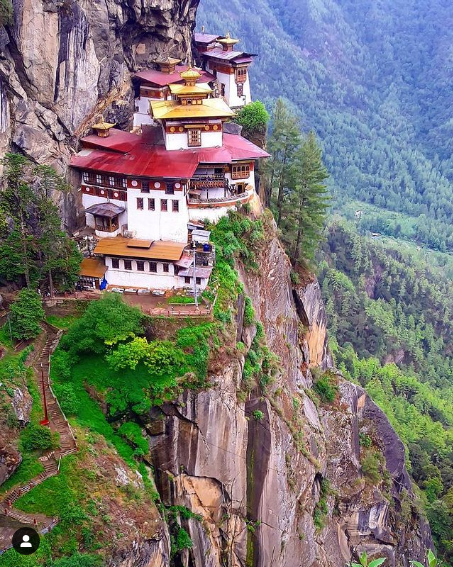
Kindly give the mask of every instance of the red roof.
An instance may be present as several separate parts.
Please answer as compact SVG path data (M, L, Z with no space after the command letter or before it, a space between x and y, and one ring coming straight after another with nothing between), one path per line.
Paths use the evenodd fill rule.
M141 142L140 137L138 135L112 128L108 137L104 138L94 134L83 138L83 146L89 148L94 148L109 149L116 152L126 153L130 151L133 147Z
M209 44L215 41L221 37L221 36L209 34L202 32L195 32L194 37L195 42L198 43L205 44Z
M214 58L229 61L236 63L243 62L251 62L253 57L257 55L244 52L236 51L226 51L221 48L215 48L200 54L204 57L209 58Z
M233 160L266 158L271 156L270 154L243 137L238 135L223 133L223 146L231 155Z
M135 74L135 78L158 85L162 87L168 85L183 82L180 73L190 68L186 65L177 65L175 73L168 74L154 69L141 71ZM199 70L201 76L198 80L198 82L203 83L214 81L215 77L207 71Z
M254 159L269 157L268 153L241 136L230 134L223 134L224 143L222 147L176 150L167 151L163 145L149 145L145 136L133 136L138 140L128 152L120 153L113 143L108 149L96 149L84 147L87 139L91 145L93 136L83 139L84 149L71 159L71 166L82 169L99 171L129 176L156 178L173 178L188 179L192 177L200 163L230 163L237 160ZM109 138L102 139L98 140L108 140ZM123 146L122 140L119 145ZM121 136L116 137L121 140Z

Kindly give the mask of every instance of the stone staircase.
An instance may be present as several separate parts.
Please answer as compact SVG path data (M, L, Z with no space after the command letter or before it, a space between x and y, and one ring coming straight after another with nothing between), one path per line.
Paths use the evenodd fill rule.
M60 442L59 447L47 453L40 458L44 468L41 473L23 485L14 488L6 494L0 504L0 514L14 519L26 525L32 525L42 533L46 533L59 522L57 518L48 518L39 514L29 514L13 509L13 504L22 496L47 479L58 474L61 458L70 454L77 452L77 443L73 432L53 392L50 377L50 357L58 345L62 333L63 332L44 322L43 327L46 334L46 340L38 358L34 362L35 374L41 394L44 385L48 411L49 426L52 432L58 432ZM0 549L0 554L11 546Z

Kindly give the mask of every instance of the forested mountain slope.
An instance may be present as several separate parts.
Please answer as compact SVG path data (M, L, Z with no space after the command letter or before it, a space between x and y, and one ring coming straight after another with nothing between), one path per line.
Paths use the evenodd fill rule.
M351 0L258 0L250 4L234 0L225 5L218 0L202 0L198 14L198 29L202 24L211 32L226 33L227 28L242 40L240 46L260 55L253 66L254 96L269 104L280 95L293 103L306 129L313 128L322 139L326 164L332 175L332 185L339 207L346 198L352 197L416 217L415 238L437 249L453 248L453 231L449 223L453 213L452 192L453 165L450 140L453 129L451 114L453 98L449 80L453 63L453 5L445 0L426 2L419 0L388 0L355 2ZM426 218L438 221L427 231Z

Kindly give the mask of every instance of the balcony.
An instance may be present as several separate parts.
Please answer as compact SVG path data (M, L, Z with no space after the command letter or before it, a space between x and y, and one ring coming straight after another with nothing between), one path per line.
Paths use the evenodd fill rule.
M189 191L188 202L189 208L203 208L227 206L233 207L239 204L248 202L253 196L254 190L251 185L248 185L243 192L237 192L234 187L230 188L225 187L216 189L190 189Z

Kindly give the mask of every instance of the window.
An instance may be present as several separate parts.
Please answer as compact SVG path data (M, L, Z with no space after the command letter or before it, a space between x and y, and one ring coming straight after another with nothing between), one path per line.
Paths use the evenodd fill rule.
M115 185L115 177L111 176L109 178L109 185L112 187L116 186Z
M242 97L243 95L243 83L238 83L237 86L237 95L238 97Z
M149 193L150 189L149 181L142 181L142 187L141 191L144 193Z
M137 198L137 209L139 210L143 210L144 204L144 199L142 198Z
M179 212L179 201L175 200L173 200L172 203L172 208L173 212Z
M189 147L194 147L201 146L201 130L197 129L192 129L188 130L188 143Z
M201 285L201 278L199 277L196 278L196 283L197 285Z
M161 211L167 212L168 208L167 200L161 200Z
M127 270L132 270L132 261L130 260L124 260L124 269Z
M237 68L236 71L236 81L242 83L246 81L247 77L247 68L243 67L244 68Z
M122 186L123 188L127 188L127 181L126 179L122 179L121 182L122 182Z
M165 273L169 273L169 264L163 263L163 272Z
M149 271L153 273L157 273L157 263L152 261L150 262L149 263Z
M144 261L137 261L137 271L144 271Z
M186 276L185 275L184 280L185 284L190 284L191 280L191 278Z
M232 168L232 178L235 179L242 179L246 178L250 176L250 164L243 164L241 165L233 165Z
M172 183L167 183L166 186L165 193L168 194L173 195L174 193L174 184Z
M148 210L155 211L155 199L153 198L149 198L148 201Z
M117 269L119 269L119 260L117 259L112 259L112 268Z
M101 184L102 182L102 176L100 175L96 175L96 182L97 184Z

